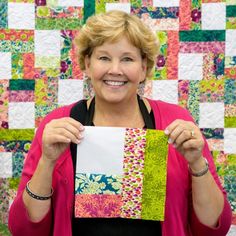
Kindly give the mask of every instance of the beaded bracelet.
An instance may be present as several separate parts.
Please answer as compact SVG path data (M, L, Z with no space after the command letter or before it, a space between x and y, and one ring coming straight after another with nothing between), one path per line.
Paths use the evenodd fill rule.
M38 200L47 200L51 198L53 194L53 190L51 187L51 193L47 196L41 196L34 193L30 190L29 185L30 181L28 181L26 185L26 191L29 195L31 197Z
M206 158L204 158L205 162L206 165L204 169L199 172L196 173L192 171L192 169L188 166L190 174L195 177L200 177L204 175L208 172L209 168L209 164Z

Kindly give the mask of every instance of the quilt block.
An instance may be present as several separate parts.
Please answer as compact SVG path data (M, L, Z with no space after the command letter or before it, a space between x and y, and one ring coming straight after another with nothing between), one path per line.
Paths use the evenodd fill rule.
M24 159L30 147L35 131L44 117L55 108L65 105L80 99L93 96L93 89L90 82L84 75L78 65L75 45L73 40L89 16L101 13L111 9L119 9L137 15L153 30L160 42L160 50L155 67L153 77L147 81L145 86L139 88L139 93L147 97L177 104L188 109L205 136L214 159L220 179L227 192L233 212L232 231L236 223L236 193L235 186L236 164L236 68L236 0L171 0L167 1L151 0L40 0L0 0L0 167L0 235L8 235L6 229L8 210L15 195L21 174ZM119 195L116 189L120 184L120 174L105 174L107 180L103 179L105 173L80 172L87 181L100 178L107 187L109 180L114 191L112 202ZM98 199L102 200L100 194L97 194Z

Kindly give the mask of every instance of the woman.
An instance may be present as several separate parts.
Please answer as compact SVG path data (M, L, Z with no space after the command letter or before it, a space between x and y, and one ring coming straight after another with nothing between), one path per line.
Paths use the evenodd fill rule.
M165 235L169 236L178 235L225 235L231 224L231 210L224 191L219 182L211 155L199 129L194 123L188 112L178 106L138 97L137 92L139 84L144 82L146 78L151 75L158 49L156 38L153 34L137 17L118 11L112 11L107 13L91 17L80 32L77 41L79 60L80 66L91 80L95 93L95 97L85 102L86 109L90 118L84 123L88 125L143 128L144 127L164 130L169 139L169 148L167 170L167 182L165 216L164 222L121 219L77 219L73 218L74 198L74 177L73 164L70 149L70 143L78 144L83 141L83 133L84 127L81 123L70 117L70 112L74 104L57 109L46 117L38 129L25 163L18 194L11 207L9 218L9 227L13 235L91 235Z

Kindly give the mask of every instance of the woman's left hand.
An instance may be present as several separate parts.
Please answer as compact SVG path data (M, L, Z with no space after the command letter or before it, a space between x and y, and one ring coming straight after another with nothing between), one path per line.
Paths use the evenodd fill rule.
M193 122L178 119L174 121L167 127L166 126L165 132L168 136L169 138L168 142L174 146L185 158L190 165L193 164L199 160L202 156L202 152L204 145L204 140L202 134L200 130Z

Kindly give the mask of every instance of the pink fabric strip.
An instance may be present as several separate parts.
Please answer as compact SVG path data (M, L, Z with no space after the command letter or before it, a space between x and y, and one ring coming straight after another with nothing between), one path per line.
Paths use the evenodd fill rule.
M190 30L191 28L191 0L180 0L179 10L180 8L179 17L179 30Z
M9 97L9 101L12 102L33 102L34 100L34 91L32 90L27 91L25 90L19 90L15 91L13 90L11 91L10 92Z
M211 52L216 54L220 53L224 53L225 49L225 42L219 42L213 41L215 42L181 42L180 45L180 52L183 53L206 53Z
M168 34L167 49L167 78L172 80L173 79L178 79L178 69L177 71L178 65L178 61L179 43L179 38L178 31L168 31L167 36Z

